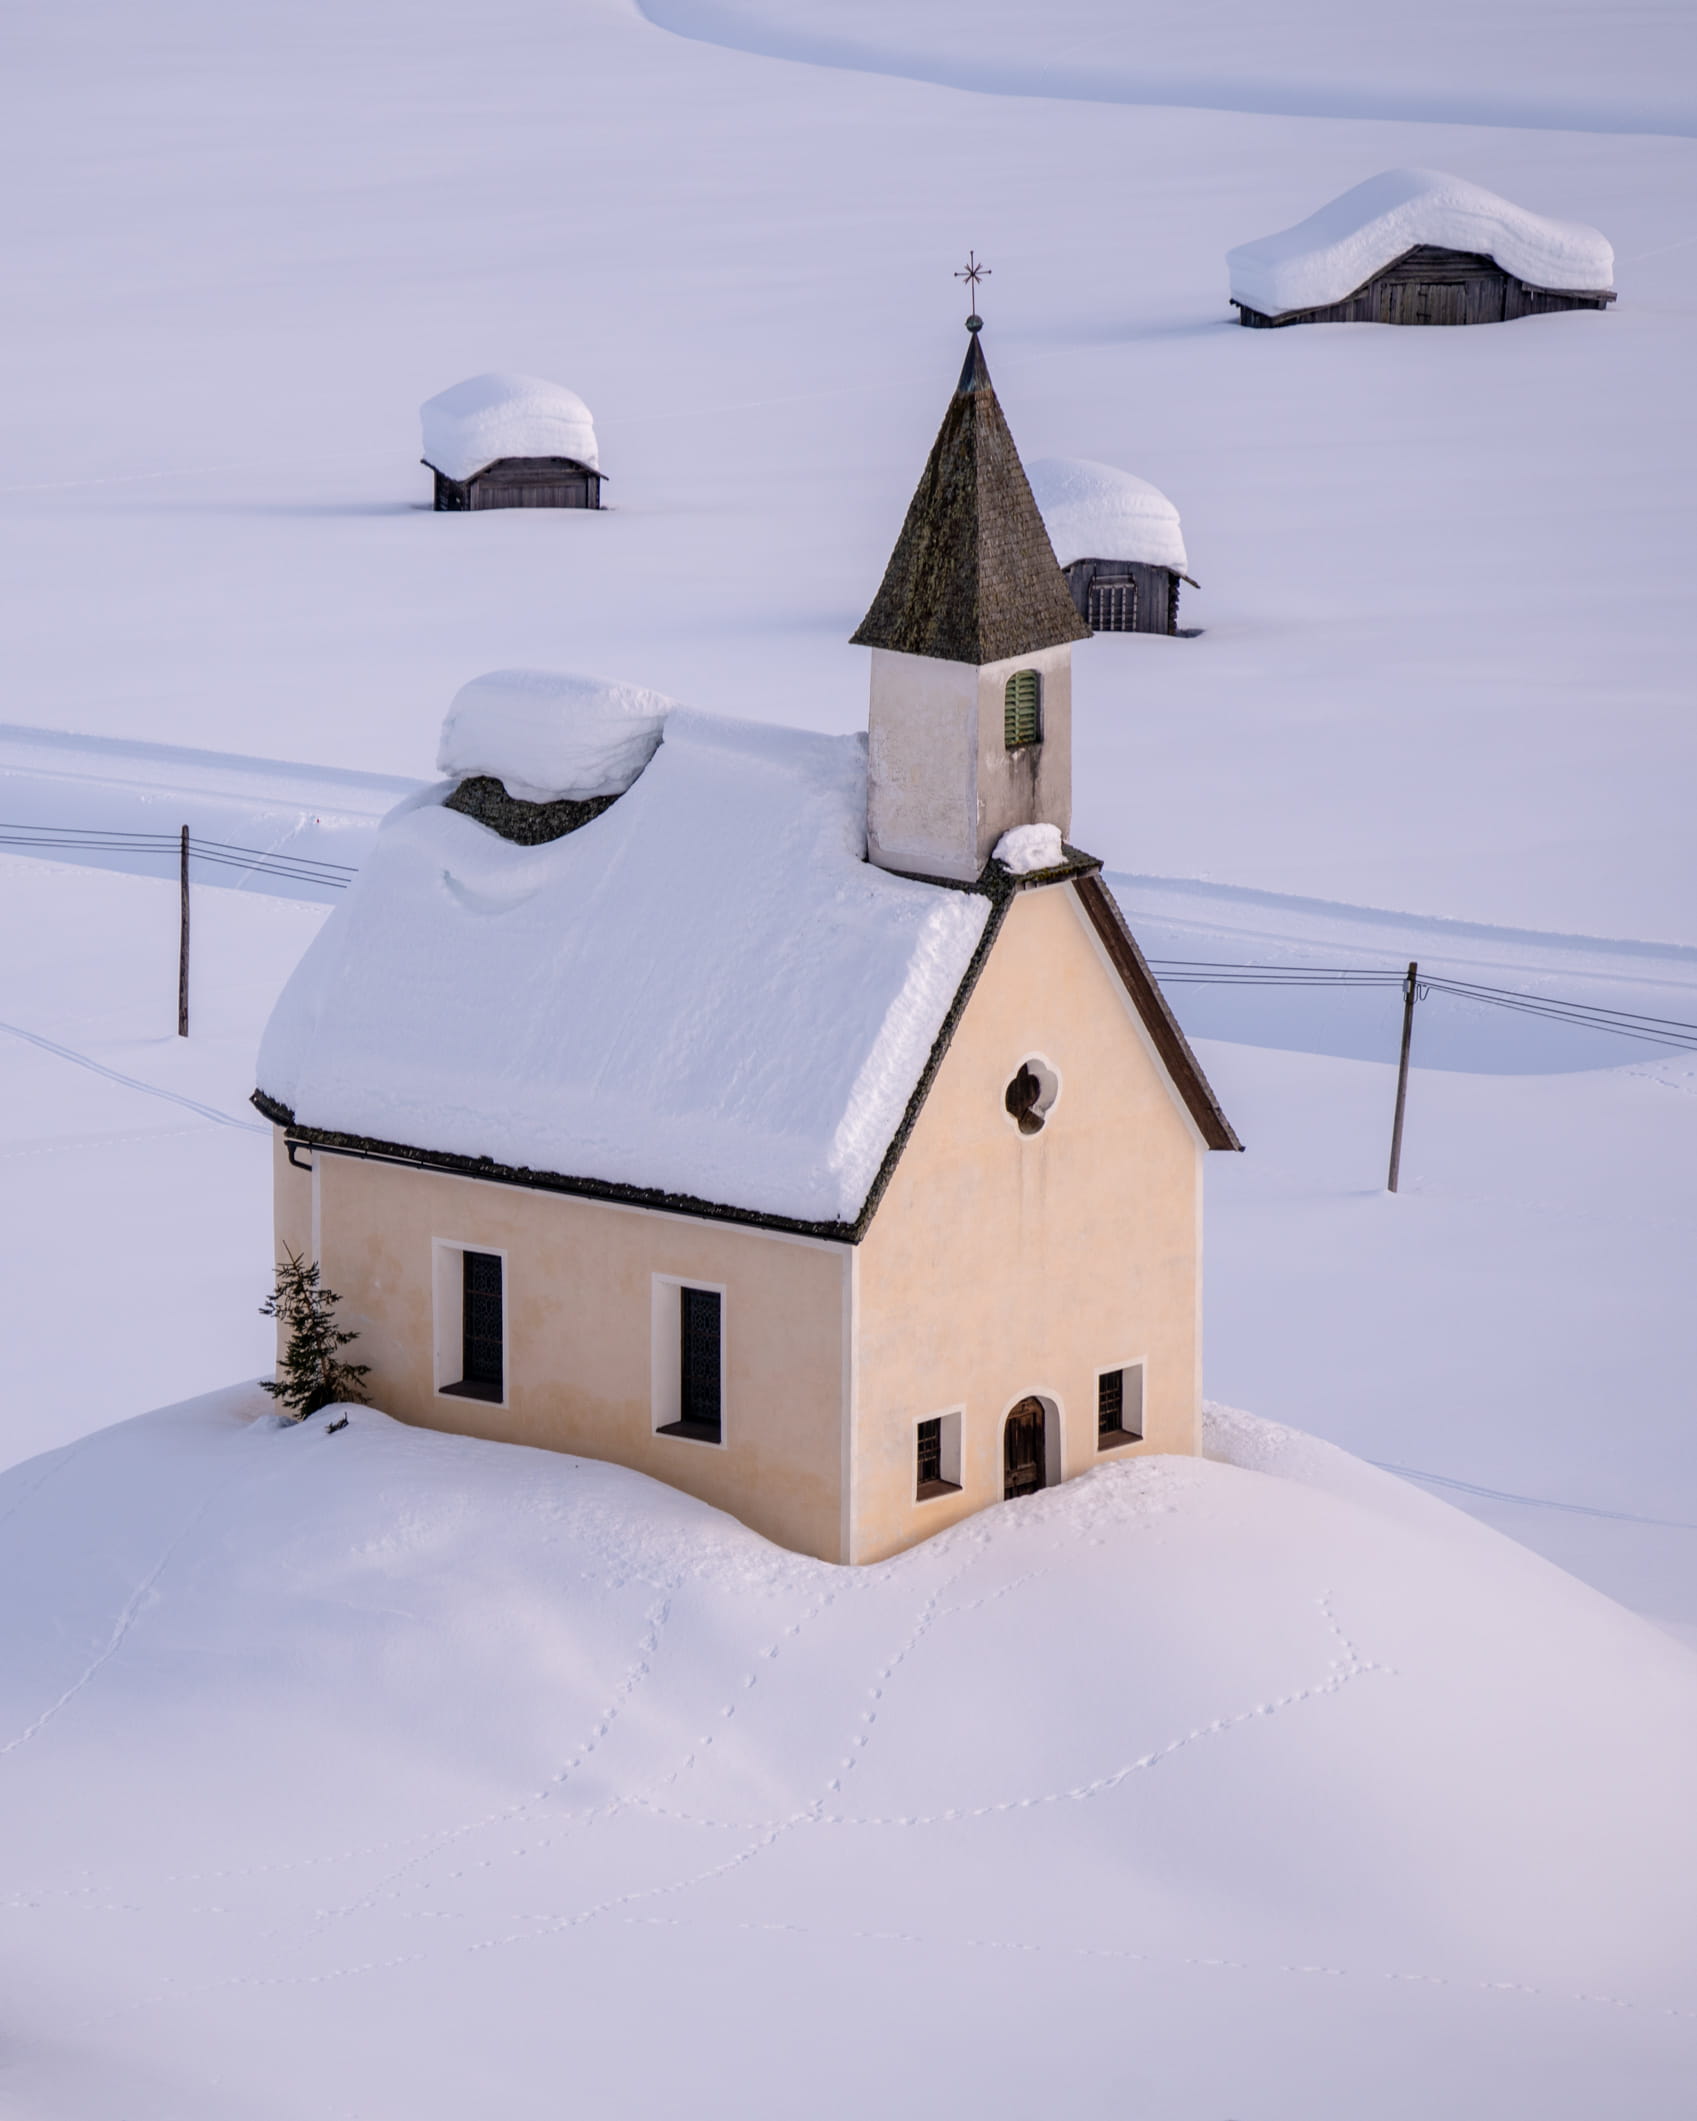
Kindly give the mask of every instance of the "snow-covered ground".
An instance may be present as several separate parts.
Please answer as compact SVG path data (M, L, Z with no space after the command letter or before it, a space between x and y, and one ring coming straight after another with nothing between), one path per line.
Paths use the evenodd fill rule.
M865 717L865 659L845 643L874 591L960 360L962 303L950 273L973 243L994 268L982 294L989 361L1021 452L1126 465L1170 496L1183 518L1200 640L1100 638L1079 652L1079 839L1116 867L1569 932L1696 941L1697 857L1685 797L1697 771L1688 496L1697 485L1697 430L1682 412L1693 336L1696 145L1688 138L989 95L724 48L662 29L623 0L276 0L231 11L196 0L31 10L17 36L0 157L33 212L9 237L9 287L29 326L10 340L0 548L10 597L8 720L426 778L441 712L461 682L499 666L600 671L714 710L848 730ZM1385 168L1450 168L1543 213L1600 227L1618 255L1619 307L1469 331L1238 329L1226 304L1225 253ZM1275 24L1284 57L1364 67L1393 85L1460 70L1511 105L1579 92L1654 107L1690 92L1691 11L1531 10L1530 0L1393 12L1329 41L1338 7L1313 0L1308 31ZM594 408L610 509L436 517L419 457L417 406L451 379L501 366L561 378ZM1150 18L1093 0L994 13L995 48L1040 91L1056 48L1111 92L1109 61ZM964 0L856 8L903 47L992 48ZM1184 33L1249 55L1275 38L1234 0ZM746 0L739 18L819 24L825 0ZM714 11L676 0L680 28Z
M391 1428L276 1432L238 1395L91 1437L104 1423L256 1375L267 1357L268 1151L246 1097L263 1016L323 915L298 879L196 889L193 1037L174 1038L176 898L164 859L104 851L127 875L0 851L3 1482L0 1780L13 1837L3 2110L33 2121L555 2113L971 2111L1280 2121L1684 2113L1692 2067L1689 1803L1697 1565L1690 1203L1697 1188L1697 1061L1435 994L1420 1005L1402 1193L1384 1196L1395 994L1174 986L1249 1154L1211 1159L1209 1392L1415 1472L1522 1550L1412 1489L1237 1424L1232 1449L1274 1468L1139 1467L980 1521L892 1566L841 1578L626 1475ZM494 668L596 670L706 709L842 731L864 723L865 659L851 648L958 365L966 246L988 257L986 350L1021 451L1134 466L1182 512L1201 638L1101 637L1077 651L1077 842L1103 855L1153 957L1401 968L1697 1020L1693 547L1697 17L1686 7L1463 0L1138 12L1094 0L259 0L31 1L8 24L8 334L0 540L8 597L0 824L175 832L356 863L384 809L424 778L453 693ZM1474 331L1238 330L1226 307L1225 251L1400 165L1451 169L1614 245L1619 307ZM608 511L432 516L416 408L451 379L500 368L565 379L594 407ZM1660 1624L1657 1632L1549 1571L1527 1547Z
M974 1520L885 1566L846 1571L781 1552L711 1510L618 1468L403 1428L356 1408L346 1429L280 1427L251 1390L143 1418L5 1476L0 1601L40 1616L0 1671L0 1762L12 1850L1 1930L11 2031L0 2095L17 2115L228 2121L230 2116L707 2115L1158 2115L1177 2121L1503 2115L1677 2121L1690 2103L1697 1669L1688 1651L1511 1544L1338 1453L1239 1417L1212 1427L1229 1464L1145 1460Z

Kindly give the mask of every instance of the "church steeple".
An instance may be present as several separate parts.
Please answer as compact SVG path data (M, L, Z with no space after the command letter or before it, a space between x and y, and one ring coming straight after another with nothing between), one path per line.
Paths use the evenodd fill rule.
M1089 637L1057 563L990 379L979 330L973 329L963 368L876 597L852 640L859 645L982 665Z
M877 595L852 641L873 649L869 733L868 852L874 863L906 873L975 881L1003 831L1024 824L1070 825L1070 644L1089 637L1057 562L990 379L975 315L967 356Z

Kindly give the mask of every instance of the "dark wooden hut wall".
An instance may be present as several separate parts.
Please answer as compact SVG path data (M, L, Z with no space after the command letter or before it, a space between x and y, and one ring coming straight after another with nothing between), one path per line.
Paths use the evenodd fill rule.
M1273 328L1309 322L1363 322L1402 325L1461 325L1499 322L1536 314L1575 309L1602 309L1615 299L1613 291L1557 290L1536 288L1508 273L1487 255L1466 253L1437 246L1414 247L1338 303L1270 316L1237 302L1240 323L1251 328Z
M460 512L519 507L600 509L601 474L574 460L559 458L500 458L465 481L454 481L435 469L435 511Z
M1076 609L1093 631L1137 631L1160 634L1176 634L1181 578L1173 570L1151 564L1085 558L1072 562L1063 570Z

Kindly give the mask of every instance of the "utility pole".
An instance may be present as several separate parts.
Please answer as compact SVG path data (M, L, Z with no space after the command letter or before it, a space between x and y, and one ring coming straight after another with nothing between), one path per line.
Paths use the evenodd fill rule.
M1398 1188L1407 1092L1414 1008L1417 996L1418 961L1410 961L1404 985L1404 1002L1399 1067L1387 1188L1393 1195Z
M177 1032L180 1037L188 1038L188 1010L190 947L190 903L189 882L190 828L185 824L181 829L180 846L180 934Z

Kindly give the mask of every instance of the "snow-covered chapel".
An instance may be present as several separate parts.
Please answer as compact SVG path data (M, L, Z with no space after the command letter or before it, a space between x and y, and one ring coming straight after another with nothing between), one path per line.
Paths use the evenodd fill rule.
M722 1507L781 1544L834 1562L872 1562L982 1508L1068 1479L1115 1455L1198 1449L1201 1159L1238 1144L1091 856L1071 846L1071 644L1086 637L1002 416L976 333L881 586L855 640L871 649L869 735L832 737L690 711L642 689L532 672L499 672L462 690L443 729L440 784L400 805L280 998L261 1047L256 1103L276 1127L276 1243L320 1261L382 1409L407 1422L619 1461Z

